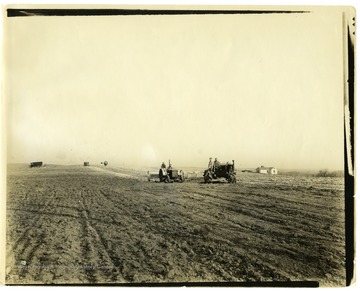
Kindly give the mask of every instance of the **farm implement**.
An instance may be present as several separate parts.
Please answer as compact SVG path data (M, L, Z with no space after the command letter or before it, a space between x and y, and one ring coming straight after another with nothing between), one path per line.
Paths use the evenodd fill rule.
M236 176L235 165L234 160L232 160L232 164L228 163L228 162L224 164L219 163L215 163L205 170L203 175L205 183L210 183L214 180L216 180L220 178L224 178L230 183L236 183Z

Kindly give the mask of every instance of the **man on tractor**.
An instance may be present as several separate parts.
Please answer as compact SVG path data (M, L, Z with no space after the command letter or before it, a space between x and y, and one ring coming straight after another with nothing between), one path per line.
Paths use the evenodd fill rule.
M218 158L215 158L213 166L213 171L215 171L215 170L220 164L220 162L216 159Z
M208 169L211 170L213 166L212 157L209 158Z

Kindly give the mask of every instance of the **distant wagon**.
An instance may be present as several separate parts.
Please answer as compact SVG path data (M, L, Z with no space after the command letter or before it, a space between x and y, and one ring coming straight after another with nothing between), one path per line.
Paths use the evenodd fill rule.
M43 166L43 162L31 162L29 166L30 168L37 167L42 167Z
M84 162L84 166L90 166L90 163L88 162Z

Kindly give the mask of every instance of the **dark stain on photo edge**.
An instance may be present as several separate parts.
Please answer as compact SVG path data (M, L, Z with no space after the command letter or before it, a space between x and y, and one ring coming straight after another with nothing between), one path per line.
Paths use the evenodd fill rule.
M283 14L310 13L310 11L302 11L280 10L181 10L173 9L175 10L146 9L15 9L9 8L7 11L7 17L18 17L41 16L128 16L141 15L145 16L154 15L225 15L248 14Z

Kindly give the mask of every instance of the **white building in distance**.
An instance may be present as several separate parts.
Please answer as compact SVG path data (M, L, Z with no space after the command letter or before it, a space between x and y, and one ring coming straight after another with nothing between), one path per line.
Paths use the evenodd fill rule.
M274 167L267 167L261 166L256 169L256 172L262 174L278 174L278 172L276 168Z

